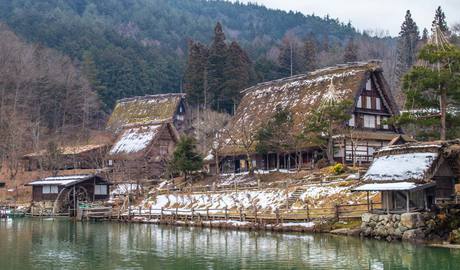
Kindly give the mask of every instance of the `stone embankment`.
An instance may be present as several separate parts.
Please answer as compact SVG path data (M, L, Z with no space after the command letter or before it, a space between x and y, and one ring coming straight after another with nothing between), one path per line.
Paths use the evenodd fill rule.
M385 239L389 241L394 240L421 241L426 240L435 229L437 224L435 215L430 213L410 213L382 215L367 213L362 215L361 235L367 237L373 237L379 239Z

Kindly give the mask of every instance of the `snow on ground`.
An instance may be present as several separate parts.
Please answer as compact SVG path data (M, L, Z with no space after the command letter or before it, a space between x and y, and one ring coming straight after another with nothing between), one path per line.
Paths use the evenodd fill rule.
M147 199L142 203L143 207L155 209L168 208L172 209L177 208L183 210L195 208L196 209L224 209L235 210L240 208L247 209L252 209L254 206L263 211L273 211L277 208L282 208L286 201L286 192L283 190L263 190L259 191L241 191L201 194L180 194L160 195ZM288 195L292 193L291 191Z

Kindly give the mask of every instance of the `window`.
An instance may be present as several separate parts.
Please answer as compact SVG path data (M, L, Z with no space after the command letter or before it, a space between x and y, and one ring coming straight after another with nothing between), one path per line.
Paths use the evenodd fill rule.
M376 98L376 110L381 110L381 102L380 98Z
M160 145L160 150L159 148L160 152L160 156L161 155L163 156L168 154L168 146L166 145Z
M366 99L366 108L368 109L372 109L372 100L370 96L367 96Z
M107 189L107 185L95 185L95 195L106 195L108 194Z
M387 123L386 125L386 121L388 121L388 118L387 117L383 117L383 120L385 123L383 126L384 129L389 129L389 127Z
M378 128L380 128L381 122L381 120L380 115L377 115L376 118L376 124Z
M362 108L362 100L361 95L358 99L356 107L358 108Z
M349 118L348 126L353 127L355 126L355 116L356 115L352 114L350 120Z
M48 186L43 186L42 189L42 193L45 194L57 194L59 190L58 186L56 185L46 185Z
M372 89L372 84L370 79L369 79L366 84L366 90L371 91Z
M113 166L113 160L108 160L108 166Z
M364 127L367 128L374 128L376 127L375 122L375 116L371 115L364 115Z

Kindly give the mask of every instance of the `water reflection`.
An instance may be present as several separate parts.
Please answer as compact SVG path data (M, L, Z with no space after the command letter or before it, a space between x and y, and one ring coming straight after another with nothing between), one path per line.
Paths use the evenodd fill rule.
M56 220L25 219L12 221L0 221L0 269L225 269L434 269L457 269L460 264L460 250L453 250L418 246L406 243L388 243L379 241L324 235L294 234L283 234L259 232L247 232L178 227L162 227L150 225L107 223L78 223Z

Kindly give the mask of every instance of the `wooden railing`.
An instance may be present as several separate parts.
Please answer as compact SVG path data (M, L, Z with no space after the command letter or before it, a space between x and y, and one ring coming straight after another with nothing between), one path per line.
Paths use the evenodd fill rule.
M136 217L140 217L148 219L157 219L162 220L166 219L181 220L229 220L250 221L264 223L278 223L286 221L308 221L326 219L335 219L335 220L359 218L362 214L370 211L379 204L372 203L370 204L350 204L336 205L333 207L318 208L294 209L290 210L286 209L276 209L273 211L262 211L256 208L245 209L241 208L237 209L230 209L226 208L216 209L208 208L200 209L192 208L188 209L174 208L163 208L159 209L138 207L135 208L129 207L127 212L119 215L120 219L126 219L130 220Z

